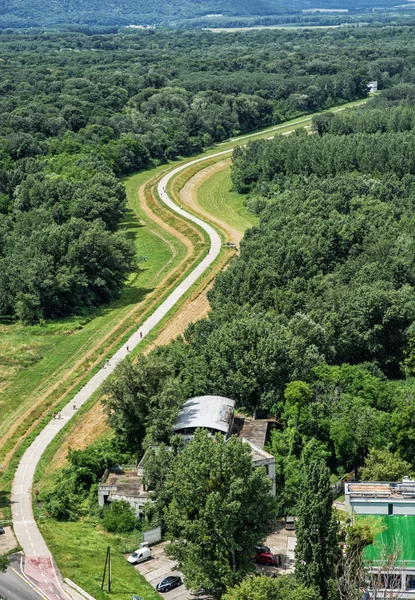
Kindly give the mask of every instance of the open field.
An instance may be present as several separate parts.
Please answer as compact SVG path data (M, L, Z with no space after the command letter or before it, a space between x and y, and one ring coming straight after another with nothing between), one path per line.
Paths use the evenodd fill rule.
M149 172L144 172L126 179L129 205L124 226L135 241L140 268L138 272L131 275L120 298L111 305L98 310L87 318L81 317L24 328L18 324L4 326L0 354L13 351L23 359L25 351L33 353L35 347L38 360L28 367L16 368L13 373L9 372L9 382L4 385L0 398L2 418L0 425L0 460L6 465L24 438L47 412L60 407L82 384L94 371L106 355L120 345L129 333L136 329L148 311L154 308L185 273L199 258L204 246L204 240L196 228L158 204L153 190L143 188L143 182L149 181ZM0 480L0 491L7 491L10 485L10 475L5 482ZM150 171L151 178L165 170L166 166ZM139 203L137 189L139 189L142 197ZM159 213L158 220L153 215L153 210Z

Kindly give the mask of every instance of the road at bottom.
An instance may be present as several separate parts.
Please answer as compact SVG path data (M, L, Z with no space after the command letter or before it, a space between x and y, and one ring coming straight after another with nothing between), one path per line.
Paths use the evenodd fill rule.
M0 573L0 596L2 596L8 600L40 600L41 598L45 599L44 595L36 590L22 575L20 567L20 556L17 555L10 558L10 565L5 573Z

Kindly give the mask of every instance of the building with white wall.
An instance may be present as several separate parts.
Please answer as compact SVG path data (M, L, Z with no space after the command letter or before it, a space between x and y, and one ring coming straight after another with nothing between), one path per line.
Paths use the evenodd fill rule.
M181 434L186 441L191 441L197 428L207 429L212 436L219 432L228 440L232 433L234 422L234 411L235 401L225 397L219 396L206 395L187 400L178 414L173 430L177 434ZM276 476L275 457L263 449L266 439L268 420L253 420L249 425L245 424L239 434L242 440L250 446L252 460L255 467L264 467L271 482L271 488L270 493L275 496L276 492ZM254 427L255 423L261 427Z

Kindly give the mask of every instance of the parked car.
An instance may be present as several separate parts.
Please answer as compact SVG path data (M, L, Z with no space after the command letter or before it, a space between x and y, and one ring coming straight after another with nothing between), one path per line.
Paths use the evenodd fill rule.
M285 529L288 530L294 530L295 528L295 517L293 516L289 516L285 517Z
M4 528L1 526L0 527L0 534L4 534L5 532Z
M256 554L260 554L264 553L271 554L271 551L269 547L265 546L256 546L255 549Z
M178 576L169 576L161 581L156 587L156 590L161 593L169 591L173 589L182 585L182 581L180 577Z
M255 556L254 561L258 564L262 564L272 566L276 566L277 562L277 557L270 553L260 553Z
M134 553L130 554L132 555L127 559L129 563L133 564L137 564L145 561L150 559L152 556L150 548L146 547L145 547L137 549Z

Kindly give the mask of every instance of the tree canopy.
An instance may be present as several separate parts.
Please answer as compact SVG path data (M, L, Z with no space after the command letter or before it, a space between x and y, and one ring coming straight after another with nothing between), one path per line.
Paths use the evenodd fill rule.
M264 469L253 467L249 445L234 437L226 441L221 434L212 439L206 431L198 430L193 439L178 456L172 474L168 478L167 485L171 485L171 501L166 510L166 520L167 530L172 539L167 551L176 560L188 586L196 590L202 588L213 591L216 596L221 596L227 588L239 582L243 576L252 569L252 557L256 545L264 539L274 515L274 502L270 493L270 484Z
M320 600L317 591L300 584L291 576L281 576L276 579L264 576L259 576L246 579L239 585L233 588L229 589L223 597L223 600Z

